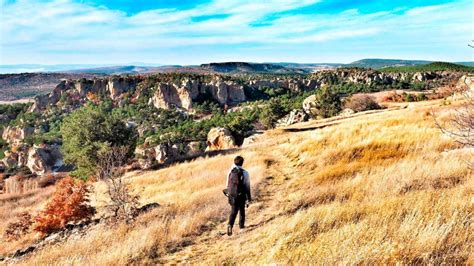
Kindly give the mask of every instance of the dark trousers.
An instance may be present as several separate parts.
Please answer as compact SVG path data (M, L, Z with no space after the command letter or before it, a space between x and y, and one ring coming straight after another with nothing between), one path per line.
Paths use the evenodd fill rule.
M244 228L245 224L245 199L237 199L235 203L236 204L231 204L231 212L229 218L229 225L233 227L237 214L240 213L239 220L239 226L240 228Z

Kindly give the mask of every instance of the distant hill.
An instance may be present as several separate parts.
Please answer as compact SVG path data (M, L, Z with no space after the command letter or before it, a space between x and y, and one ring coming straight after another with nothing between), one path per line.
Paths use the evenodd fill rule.
M15 100L25 98L29 98L39 94L48 93L63 79L68 79L91 78L98 76L104 76L102 75L92 74L58 73L22 73L20 74L0 74L0 100L4 101Z
M377 69L381 68L399 66L410 66L428 64L432 62L430 61L418 60L411 60L391 59L363 59L344 65L347 66L353 67L372 68Z
M391 59L363 59L361 60L355 61L351 63L343 65L346 67L357 67L377 69L385 69L393 67L405 67L416 66L427 65L433 63L441 63L437 62L422 60L413 60ZM474 66L474 62L455 62L453 63L447 63L450 64L465 66ZM438 64L439 70L444 70L443 68L447 67L447 65L443 66ZM419 71L424 71L422 70L416 70ZM436 71L435 69L431 71Z
M273 73L277 74L292 73L304 73L308 72L299 68L288 68L284 66L275 64L267 63L259 63L237 62L223 62L221 63L214 63L204 64L200 65L200 68L209 71L223 73Z
M385 72L413 72L434 71L457 71L474 72L474 67L459 64L444 62L435 62L427 64L409 66L389 67L380 69Z

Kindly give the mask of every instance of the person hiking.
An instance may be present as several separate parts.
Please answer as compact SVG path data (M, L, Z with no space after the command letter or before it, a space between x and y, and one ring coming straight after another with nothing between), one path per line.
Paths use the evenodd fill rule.
M227 182L226 187L228 188L224 190L224 194L228 197L229 204L231 205L231 212L229 216L229 220L227 229L227 233L229 236L232 235L232 229L237 215L239 212L239 226L241 230L245 228L245 208L251 200L250 180L249 173L242 168L244 162L244 158L240 156L236 156L234 160L234 164L229 172L227 176Z

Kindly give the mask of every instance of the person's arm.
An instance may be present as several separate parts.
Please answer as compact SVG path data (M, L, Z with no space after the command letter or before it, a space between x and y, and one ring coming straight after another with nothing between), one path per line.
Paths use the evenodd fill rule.
M251 195L251 187L249 173L246 171L244 171L244 182L246 189L247 200L250 201L252 200Z

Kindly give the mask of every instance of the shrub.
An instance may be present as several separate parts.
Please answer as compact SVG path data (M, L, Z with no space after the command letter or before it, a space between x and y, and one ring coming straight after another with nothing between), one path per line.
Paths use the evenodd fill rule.
M90 219L95 213L95 209L90 206L88 196L92 187L83 181L74 179L70 177L66 177L58 182L56 186L56 190L44 210L41 211L35 219L35 230L44 234L52 233L63 229L68 223L80 221L86 219Z
M273 128L278 119L279 119L285 115L285 111L282 105L280 100L276 98L275 98L268 100L268 104L263 107L259 115L259 121L267 128Z
M33 223L33 221L32 217L29 213L25 212L20 214L17 218L17 220L12 222L8 224L4 234L4 238L8 241L18 240L20 237L30 232L31 227Z
M347 108L351 109L356 112L359 112L368 110L372 110L381 109L381 107L375 100L372 96L364 94L356 94L351 97L345 104L345 108Z
M132 154L135 144L136 138L135 131L125 125L121 116L110 112L112 108L105 103L98 106L91 105L78 109L65 118L61 126L61 133L63 137L63 142L62 149L64 156L65 162L75 165L77 168L71 175L85 179L94 173L97 165L98 154L108 149L113 146L126 146L130 149L128 155Z
M313 116L325 118L337 115L341 111L342 107L340 96L334 91L328 87L322 87L315 95L314 107Z
M405 101L408 102L413 102L415 101L415 97L411 94L409 94L405 93Z

